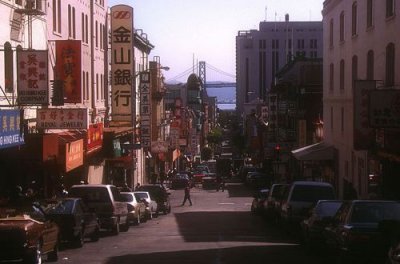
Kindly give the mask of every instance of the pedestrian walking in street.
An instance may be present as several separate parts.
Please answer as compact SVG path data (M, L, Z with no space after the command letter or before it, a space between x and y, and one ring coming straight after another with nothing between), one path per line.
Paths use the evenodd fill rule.
M182 203L182 205L183 207L188 199L189 202L191 207L192 205L192 203L190 195L190 184L187 184L184 190L184 199Z

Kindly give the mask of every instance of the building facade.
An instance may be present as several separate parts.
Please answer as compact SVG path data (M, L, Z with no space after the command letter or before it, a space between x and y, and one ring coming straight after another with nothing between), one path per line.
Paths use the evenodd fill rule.
M249 103L258 98L265 101L268 93L275 81L275 74L287 63L297 56L301 56L311 58L318 58L322 57L323 44L322 37L322 22L309 22L289 21L289 15L286 15L285 21L262 21L259 25L259 30L239 31L236 37L236 95L237 113L243 113L244 108L244 104Z
M324 141L336 148L338 153L337 163L337 185L340 197L347 197L349 192L356 192L359 197L374 197L397 198L399 182L395 176L399 171L399 160L398 151L391 146L398 146L398 140L393 135L399 132L398 125L392 123L388 125L385 120L379 123L382 118L372 115L388 109L393 118L398 118L398 114L391 112L390 107L385 108L374 102L376 98L387 98L387 105L393 106L393 98L397 98L396 92L399 88L400 80L400 53L395 50L399 47L400 41L398 31L400 22L397 16L400 12L400 6L397 0L378 1L374 0L358 1L326 0L323 6L324 50ZM395 92L391 97L390 90ZM378 89L380 93L375 94Z

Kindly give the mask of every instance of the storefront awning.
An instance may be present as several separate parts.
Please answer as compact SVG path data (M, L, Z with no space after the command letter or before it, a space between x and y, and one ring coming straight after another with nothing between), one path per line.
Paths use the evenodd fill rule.
M328 145L328 144L324 142L321 142L301 148L291 151L294 157L298 160L302 161L323 160L332 160L335 158L335 154L336 150L332 145Z

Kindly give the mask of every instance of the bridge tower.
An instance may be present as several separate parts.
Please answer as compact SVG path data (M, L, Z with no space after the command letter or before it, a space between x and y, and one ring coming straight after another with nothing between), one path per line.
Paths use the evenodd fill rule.
M204 61L200 61L199 64L199 79L200 79L202 83L204 88L206 87L206 62Z

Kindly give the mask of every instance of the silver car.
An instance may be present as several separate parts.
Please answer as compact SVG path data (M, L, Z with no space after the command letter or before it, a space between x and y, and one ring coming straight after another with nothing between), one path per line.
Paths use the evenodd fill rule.
M133 192L137 200L141 201L141 200L145 201L146 209L146 213L147 219L151 219L154 217L158 217L158 213L157 202L153 199L149 193L150 192L142 191L137 191Z

